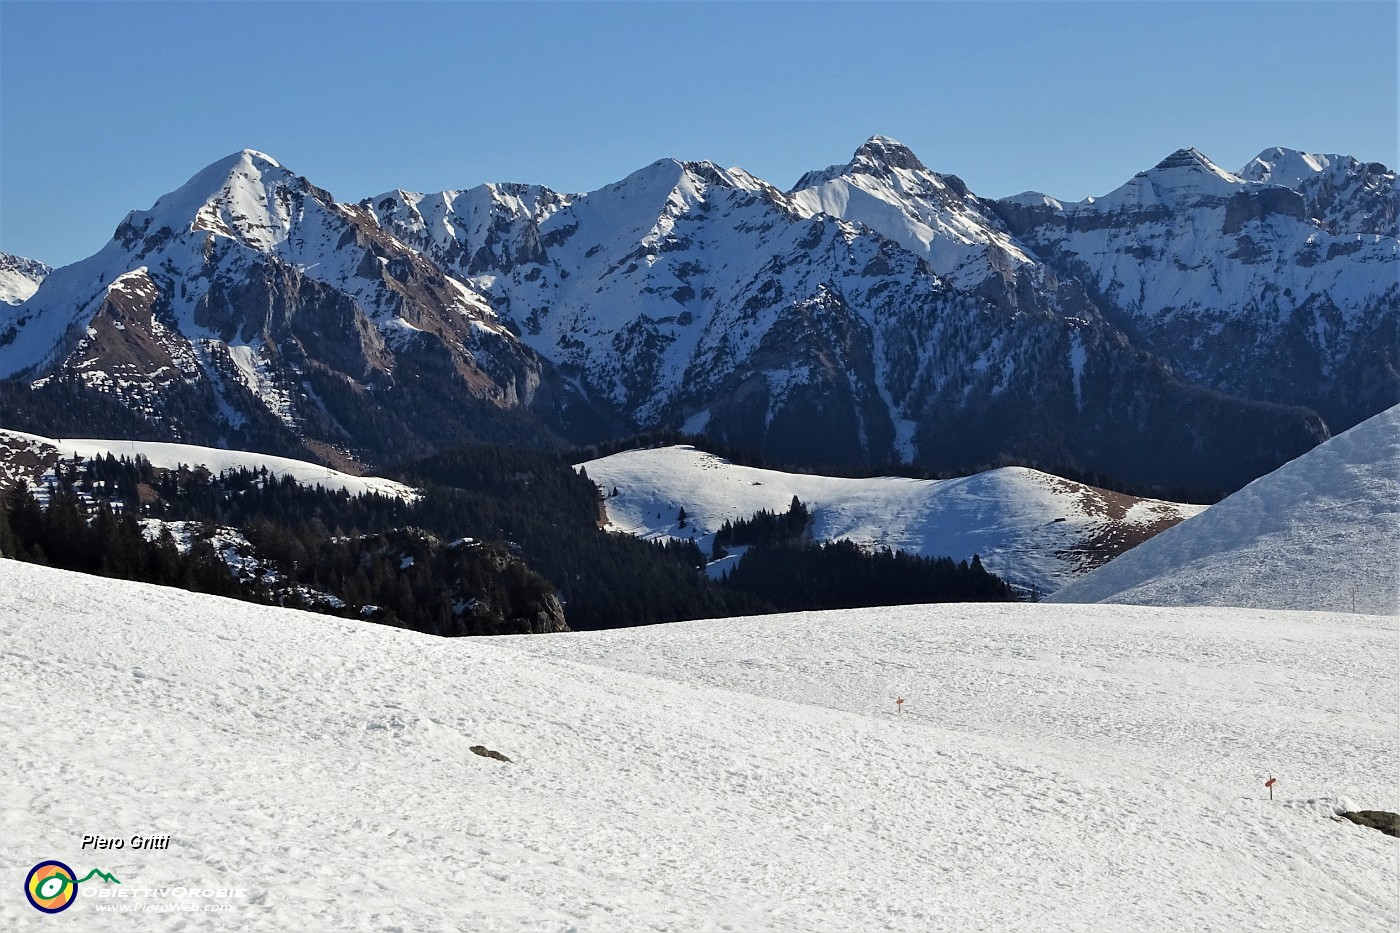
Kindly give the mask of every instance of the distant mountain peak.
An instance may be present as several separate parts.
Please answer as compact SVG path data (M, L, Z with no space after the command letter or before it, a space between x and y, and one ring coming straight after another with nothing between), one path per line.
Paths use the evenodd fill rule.
M36 260L7 253L0 252L0 304L7 305L18 304L32 295L42 281L53 269L46 264Z
M1160 162L1150 172L1161 173L1183 169L1211 174L1227 180L1236 180L1236 176L1217 165L1195 147L1186 147L1175 151Z
M288 195L309 194L327 203L333 202L331 196L285 167L273 157L253 149L243 149L213 162L195 174L185 184L161 197L149 210L131 212L118 228L116 237L128 247L147 232L167 228L173 231L201 230L240 241L266 252L284 237L292 222Z
M845 164L835 164L822 169L806 172L789 190L789 194L816 187L839 178L859 175L890 177L893 169L899 169L931 175L935 175L919 159L910 148L895 139L877 134L870 137L855 151L851 159Z
M1315 153L1281 147L1274 147L1263 151L1236 173L1247 180L1293 187L1310 177L1314 176L1341 162L1345 157Z
M928 170L911 149L894 139L880 135L873 135L857 149L849 166L854 167L862 163L872 163L885 167L927 172Z

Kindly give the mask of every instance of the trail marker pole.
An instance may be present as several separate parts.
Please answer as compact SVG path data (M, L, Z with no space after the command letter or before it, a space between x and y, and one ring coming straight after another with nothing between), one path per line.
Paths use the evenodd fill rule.
M1269 799L1273 801L1273 791L1272 789L1277 779L1270 774L1269 779L1265 782L1265 786L1269 789Z
M902 706L905 701L902 697L896 699L897 714L902 714Z

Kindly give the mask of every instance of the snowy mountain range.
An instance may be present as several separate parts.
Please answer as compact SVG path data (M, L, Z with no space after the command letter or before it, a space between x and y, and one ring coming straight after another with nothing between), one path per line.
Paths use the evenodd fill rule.
M1082 283L1112 323L1193 383L1248 397L1311 407L1322 415L1336 432L1396 402L1396 366L1400 343L1400 260L1396 244L1396 209L1400 199L1394 171L1346 157L1269 149L1236 173L1224 171L1195 149L1181 150L1105 197L1066 205L1039 194L1019 195L998 205L1009 227L1054 269Z
M898 477L847 478L791 473L743 466L686 445L626 451L579 465L602 489L609 529L653 539L690 539L709 555L722 523L747 519L761 510L782 514L795 496L811 511L810 537L815 541L851 540L860 545L965 561L977 554L986 568L1030 596L1047 594L1175 524L1204 510L1201 506L1127 496L1025 468L1008 467L950 480L920 480ZM722 575L742 558L743 548L738 548L710 566L711 576Z
M872 136L848 163L808 174L786 192L739 169L665 159L587 195L511 183L426 194L397 191L346 204L262 154L247 150L212 165L147 211L131 213L99 254L48 275L28 300L0 312L0 377L83 385L122 399L167 438L324 456L333 449L378 462L465 439L601 438L654 428L685 429L783 461L844 466L903 462L963 472L1011 460L1148 484L1232 490L1400 399L1395 173L1345 157L1267 150L1236 175L1185 149L1103 198L1067 205L1042 195L982 200L954 176L931 172L904 145Z
M1222 606L1367 612L1379 614L1400 614L1400 406L1367 420L1091 573L1070 583L1050 599L1056 602L1104 602L1170 606Z

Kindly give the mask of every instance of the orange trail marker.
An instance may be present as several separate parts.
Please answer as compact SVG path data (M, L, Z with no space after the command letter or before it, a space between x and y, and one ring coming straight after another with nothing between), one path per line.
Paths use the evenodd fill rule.
M902 697L896 699L897 713L902 713L902 706L905 701Z
M1276 781L1276 778L1270 775L1268 780L1265 782L1265 786L1269 789L1270 799L1271 801L1273 798L1273 792L1272 788Z

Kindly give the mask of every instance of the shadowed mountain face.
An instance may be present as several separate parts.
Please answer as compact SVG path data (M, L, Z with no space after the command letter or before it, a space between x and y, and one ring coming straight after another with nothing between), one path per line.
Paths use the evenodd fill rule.
M1186 149L1104 198L1071 206L1032 194L993 203L977 197L955 176L933 173L899 142L874 136L846 164L807 174L787 193L738 169L663 159L600 191L567 195L530 185L491 185L427 195L398 191L346 205L261 154L245 151L210 167L146 212L130 214L102 253L49 275L32 298L0 314L0 375L84 385L118 399L170 436L343 450L378 461L467 439L547 443L560 437L599 438L647 428L684 428L788 462L846 466L901 462L961 471L1009 459L1180 487L1231 489L1326 439L1330 427L1391 403L1398 392L1392 335L1396 325L1394 175L1380 166L1271 149L1235 176Z

